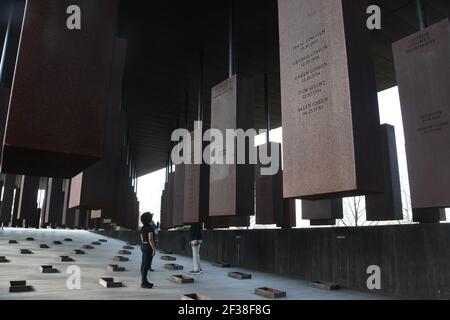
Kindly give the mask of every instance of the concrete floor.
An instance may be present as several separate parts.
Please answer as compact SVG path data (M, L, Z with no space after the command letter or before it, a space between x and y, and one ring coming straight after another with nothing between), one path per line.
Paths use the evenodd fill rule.
M6 229L0 232L0 256L5 256L11 263L0 263L0 299L70 299L107 300L144 299L179 300L183 294L196 293L204 295L212 299L229 300L254 300L265 299L253 294L256 287L270 287L288 292L286 299L301 300L342 300L388 299L383 295L357 292L345 289L337 291L325 291L310 287L309 283L295 279L237 268L227 269L216 268L207 262L203 263L204 274L196 276L193 284L175 284L168 279L174 274L186 274L193 268L191 259L176 255L176 263L184 266L184 270L172 271L164 269L163 265L169 262L160 260L160 252L155 256L153 265L155 272L149 274L149 279L155 286L152 290L141 289L139 273L140 265L140 250L137 245L129 257L130 262L116 262L111 260L126 243L121 241L97 235L86 231L56 230ZM66 270L71 264L81 267L81 290L68 290L66 286L67 275ZM34 291L26 293L8 293L10 280L25 280L34 287ZM107 289L99 285L98 280L102 277L113 277L124 284L124 288ZM75 255L72 251L101 238L108 241L91 250L85 249L86 255ZM227 277L228 271L238 271L252 273L253 280L238 280ZM52 265L61 272L56 274L42 274L39 269L40 265ZM108 264L117 264L126 267L127 271L115 273L105 270ZM60 263L58 257L62 255L70 255L76 262ZM20 249L29 249L35 253L31 255L20 255ZM38 244L48 244L51 249L40 249ZM10 239L16 239L20 244L7 244ZM54 240L60 240L63 245L53 245ZM34 237L35 241L26 241L26 237ZM72 238L73 242L62 241L67 237Z

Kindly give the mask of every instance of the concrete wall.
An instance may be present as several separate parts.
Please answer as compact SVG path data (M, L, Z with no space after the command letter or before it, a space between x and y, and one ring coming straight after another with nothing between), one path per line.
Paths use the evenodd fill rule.
M368 265L378 265L381 269L381 277L382 291L393 296L408 298L439 299L450 299L450 224L425 224L421 225L409 225L345 228L298 229L286 230L226 230L204 231L204 242L201 252L202 259L212 261L225 261L245 268L291 276L307 280L318 280L336 282L345 287L367 291L366 283L368 276L366 272ZM159 247L179 254L190 255L189 240L189 233L180 231L159 232Z

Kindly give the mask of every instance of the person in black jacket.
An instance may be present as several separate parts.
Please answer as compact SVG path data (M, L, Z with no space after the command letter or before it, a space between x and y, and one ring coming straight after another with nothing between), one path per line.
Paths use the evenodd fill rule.
M149 212L145 212L141 217L141 221L143 225L140 232L141 240L142 261L141 266L141 288L151 289L154 285L148 281L147 278L148 271L154 271L152 268L152 263L153 257L156 253L156 247L155 243L154 238L155 231L152 225L152 219L153 215Z

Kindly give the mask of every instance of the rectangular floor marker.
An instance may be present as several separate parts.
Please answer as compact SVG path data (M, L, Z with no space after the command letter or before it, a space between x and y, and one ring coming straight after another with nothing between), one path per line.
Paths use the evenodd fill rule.
M115 278L100 278L99 280L99 284L106 288L118 288L123 286L122 282L117 282L113 279Z
M286 297L286 292L271 288L265 287L261 287L263 288L259 288L255 289L255 294L260 296L273 299L277 298L281 298Z
M70 238L65 238L64 241L68 242L72 242L73 240Z
M126 250L134 250L134 247L132 246L127 245L122 247L122 248Z
M160 253L163 254L170 255L174 253L172 251L164 250L160 250Z
M125 267L120 266L116 264L110 264L106 267L107 269L108 270L114 272L122 272L126 271Z
M102 242L107 242L107 240L105 239L100 239L97 241Z
M49 249L50 247L46 244L40 244L39 248L40 247L42 249Z
M18 241L16 240L9 240L8 243L11 244L18 244Z
M194 282L194 278L188 276L182 275L172 275L170 279L173 282L180 284L185 284L192 283Z
M33 287L26 284L26 281L10 281L10 285L9 292L11 293L24 292L28 292L33 291Z
M129 261L129 258L121 256L116 256L112 259L115 261L117 261L124 262Z
M28 237L27 236L26 241L34 241L34 238L32 237Z
M83 254L85 254L85 251L77 249L76 248L73 252L73 253L78 255Z
M76 261L72 258L68 256L60 256L60 262L73 262Z
M93 242L90 244L98 246L101 245L101 242Z
M8 259L7 260L5 256L0 256L0 263L9 263L10 261Z
M161 260L170 261L176 261L176 257L170 256L161 256Z
M94 247L90 245L84 245L83 244L82 249L90 249L88 250L93 249L94 249Z
M50 265L43 265L40 267L41 273L58 273L60 272L56 269L52 267L54 266Z
M20 249L21 254L33 254L33 252L28 249Z
M190 294L186 294L181 296L181 300L212 300L212 299L206 296L194 293Z
M245 273L241 272L229 272L228 275L229 277L241 280L250 279L252 279L252 275L250 274Z
M131 255L131 252L127 250L119 250L118 253L122 255Z
M62 245L62 242L60 241L54 241L53 244L58 245Z
M313 281L315 282L311 282L311 286L318 289L334 291L335 290L339 290L340 288L339 284L335 283L324 282L320 281Z
M182 270L184 267L182 265L174 264L165 264L164 267L165 269L172 270Z
M230 268L231 266L231 264L223 262L216 262L212 264L213 266L221 268Z

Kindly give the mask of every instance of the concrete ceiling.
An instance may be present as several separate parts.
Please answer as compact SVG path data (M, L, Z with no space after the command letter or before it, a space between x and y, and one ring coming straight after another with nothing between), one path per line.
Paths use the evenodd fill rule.
M210 89L228 77L228 48L227 43L228 1L198 0L192 1L141 1L121 0L120 36L128 39L127 65L124 88L124 108L128 111L129 138L135 158L139 176L162 168L166 165L170 135L179 120L179 125L185 127L185 100L188 93L188 122L191 129L196 116L200 67L200 51L202 46L205 54L204 115L206 127L208 127L210 112ZM265 71L269 76L269 98L273 127L281 126L277 10L277 0L247 0L236 1L235 20L237 60L237 73L252 76L257 86L256 128L264 128L264 103L263 80ZM379 0L369 2L382 7L382 31L372 31L373 52L379 91L396 85L392 54L391 43L417 31L418 27L414 0ZM450 16L450 0L425 0L429 23L432 24Z

